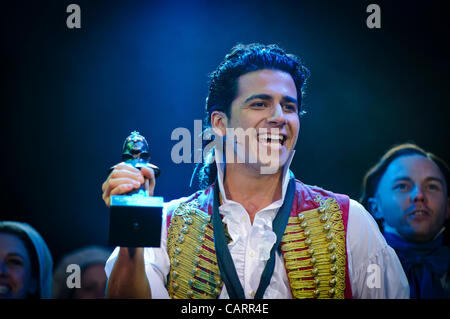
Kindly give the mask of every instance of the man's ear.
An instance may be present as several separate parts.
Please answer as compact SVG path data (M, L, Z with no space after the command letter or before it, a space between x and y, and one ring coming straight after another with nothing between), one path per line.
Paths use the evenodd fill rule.
M227 121L228 119L225 113L220 111L213 111L210 118L211 122L212 130L213 128L214 132L220 136L224 136L226 135Z
M370 212L376 220L377 219L383 219L383 214L380 208L380 206L378 200L374 197L372 197L368 199L368 207Z

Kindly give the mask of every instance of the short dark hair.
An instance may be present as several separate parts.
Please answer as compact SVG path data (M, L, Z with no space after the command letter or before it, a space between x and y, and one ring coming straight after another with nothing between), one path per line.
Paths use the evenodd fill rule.
M265 69L278 70L283 71L291 75L296 87L298 104L299 115L304 115L303 104L303 100L306 82L310 74L309 70L303 64L300 58L294 55L286 53L282 48L275 44L267 45L256 43L252 43L247 45L242 44L238 44L232 48L223 61L209 76L209 91L206 100L206 113L205 124L209 129L211 114L215 111L222 111L230 118L232 100L236 98L238 87L238 78L243 75L251 72ZM200 186L203 188L213 183L217 175L216 164L207 162L203 166L199 173Z
M290 74L296 86L299 112L302 114L302 101L306 81L310 74L309 70L304 66L301 60L297 56L287 53L276 44L266 45L255 43L246 45L240 44L233 47L230 52L225 57L224 61L209 76L210 82L208 96L206 100L206 111L208 121L213 111L218 110L223 112L230 117L230 107L237 94L238 86L238 78L243 75L250 72L266 69L280 70Z
M360 199L360 203L373 215L371 209L368 204L368 200L375 195L380 181L385 172L392 161L399 157L407 155L420 155L433 161L439 168L444 176L447 187L447 197L449 197L450 175L450 171L446 162L432 153L426 151L415 144L411 143L405 143L393 147L389 149L373 167L368 170L363 180L362 190L362 194Z

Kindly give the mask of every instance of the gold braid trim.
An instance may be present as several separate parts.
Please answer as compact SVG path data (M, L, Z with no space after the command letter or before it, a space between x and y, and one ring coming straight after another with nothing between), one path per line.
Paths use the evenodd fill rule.
M181 203L178 208L174 211L168 231L167 249L170 261L170 269L167 287L170 297L175 298L216 299L220 294L223 284L220 278L220 272L218 268L213 239L213 230L210 216L199 209L198 201L195 200L188 203Z
M329 298L343 299L345 287L345 272L346 254L344 225L342 219L342 212L336 200L332 198L324 200L319 195L313 200L320 204L319 208L303 212L290 218L280 245L289 281L294 298ZM168 231L167 248L171 266L168 278L167 289L171 298L190 298L215 299L220 295L223 284L220 278L220 272L218 268L213 239L213 230L210 215L198 209L199 205L196 200L188 203L183 203L174 211Z
M281 244L281 248L291 288L294 298L306 298L343 299L345 287L345 267L346 259L345 234L341 211L339 205L334 198L323 199L319 195L313 200L320 204L319 208L303 212L294 217L290 216Z

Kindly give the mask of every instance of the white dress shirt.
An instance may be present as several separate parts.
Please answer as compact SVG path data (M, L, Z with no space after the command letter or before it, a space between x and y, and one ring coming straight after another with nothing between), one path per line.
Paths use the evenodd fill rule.
M409 288L408 281L397 256L394 251L386 242L372 216L357 202L350 199L346 244L349 273L353 298L409 298ZM228 245L238 275L247 299L253 298L258 288L262 272L270 255L270 251L276 240L276 235L272 230L272 222L283 202L289 181L289 165L292 158L285 166L282 184L282 199L278 200L256 213L254 220L252 225L248 214L242 205L227 198L223 187L223 166L218 164L218 178L222 201L219 212L223 217L222 221L226 224L232 240ZM153 298L170 298L166 288L167 278L170 268L170 261L166 250L167 242L166 216L168 208L172 209L177 207L179 203L184 201L187 197L165 203L164 211L161 241L161 248L145 248L144 252L145 268ZM273 299L290 299L292 296L282 256L276 254L275 268L270 283L265 292L264 298ZM118 246L105 264L105 271L109 279L113 267L118 255ZM225 284L219 298L229 298Z

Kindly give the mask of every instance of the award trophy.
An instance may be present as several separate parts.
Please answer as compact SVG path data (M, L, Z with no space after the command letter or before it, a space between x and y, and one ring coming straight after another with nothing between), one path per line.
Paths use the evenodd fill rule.
M125 195L112 195L110 203L110 214L109 245L113 246L130 247L160 247L162 221L163 197L150 197L145 187L146 182L138 189L131 191ZM155 178L161 173L158 167L150 163L149 149L146 139L134 130L126 139L123 145L122 161L139 169L144 166L150 167L154 170ZM114 170L113 166L110 171Z

